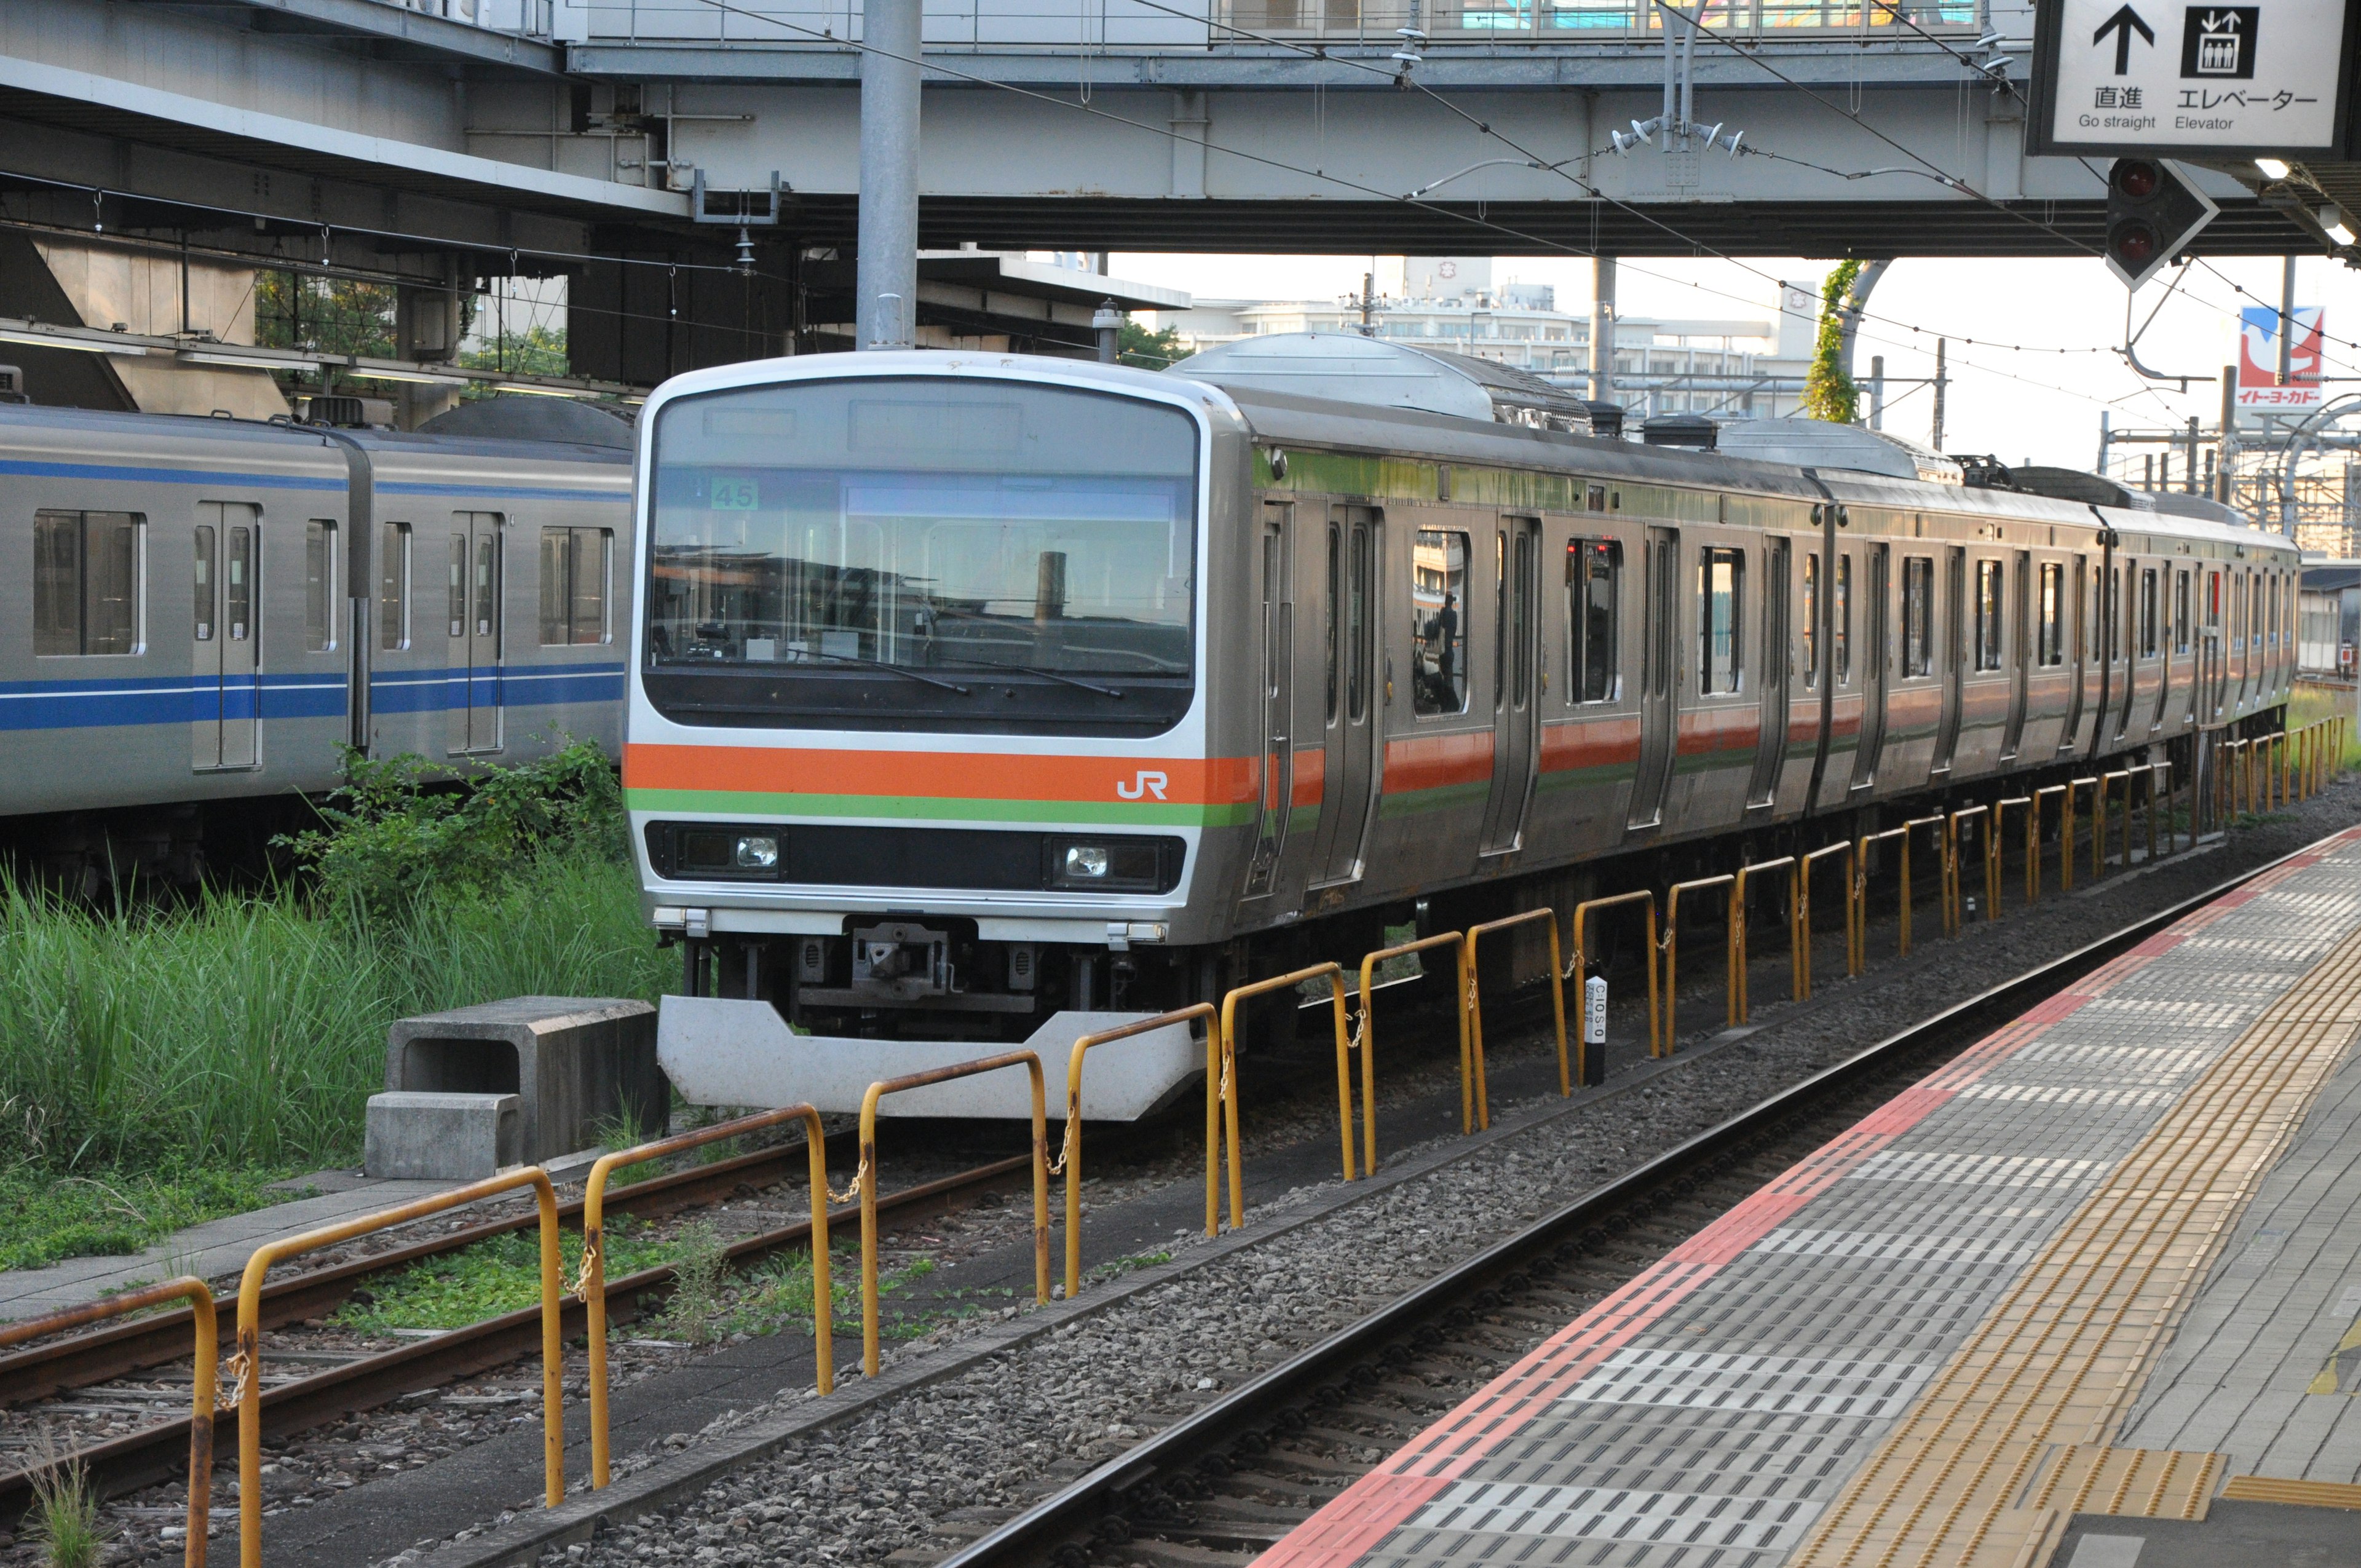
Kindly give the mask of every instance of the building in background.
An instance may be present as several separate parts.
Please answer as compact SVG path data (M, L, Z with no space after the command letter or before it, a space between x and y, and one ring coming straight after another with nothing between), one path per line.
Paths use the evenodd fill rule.
M1197 301L1191 308L1142 318L1151 327L1174 329L1183 354L1245 337L1300 332L1354 332L1472 356L1531 371L1580 394L1587 394L1590 335L1587 300L1580 314L1559 309L1552 285L1495 280L1492 258L1381 258L1369 302L1352 296L1324 301ZM1734 418L1773 418L1793 415L1800 403L1814 322L1784 310L1773 320L1665 320L1627 317L1616 322L1613 399L1642 417L1672 413L1708 414Z

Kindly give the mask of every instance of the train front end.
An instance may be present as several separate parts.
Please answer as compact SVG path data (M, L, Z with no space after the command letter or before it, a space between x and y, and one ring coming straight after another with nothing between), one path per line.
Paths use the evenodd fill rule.
M1248 770L1217 761L1252 751L1211 723L1207 586L1224 568L1215 472L1245 469L1244 429L1205 388L1116 367L1005 355L874 353L774 361L681 377L653 397L641 425L639 598L623 773L648 917L684 950L686 995L664 999L659 1045L666 1071L691 1103L856 1108L868 1083L1029 1045L1059 1080L1075 1037L1180 1003L1216 928L1191 889L1218 880L1256 806ZM1202 1066L1175 1028L1092 1053L1085 1113L1121 1119L1146 1113ZM1019 1115L1030 1109L1023 1074L1004 1071L891 1100L904 1113Z

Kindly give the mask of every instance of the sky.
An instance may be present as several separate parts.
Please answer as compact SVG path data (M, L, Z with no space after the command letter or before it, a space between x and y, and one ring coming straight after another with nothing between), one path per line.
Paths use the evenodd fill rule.
M2126 291L2098 258L2070 259L1902 259L1892 264L1875 289L1856 351L1855 377L1866 379L1872 354L1883 354L1888 380L1931 376L1936 336L1949 336L1945 450L2090 469L2096 462L2102 412L2115 430L2182 424L2193 413L2209 428L2219 416L2220 382L2145 381L2125 363ZM2147 320L2136 345L2139 360L2156 371L2215 377L2236 357L2237 309L2244 303L2279 303L2282 263L2270 258L2211 260L2166 270L2130 301L2133 326ZM1619 306L1623 316L1775 319L1777 280L1817 284L1833 264L1795 258L1632 259L1619 267ZM1323 299L1357 291L1371 258L1115 254L1108 270L1117 278L1184 289L1204 298ZM2298 259L2296 303L2323 306L2329 396L2338 378L2361 378L2361 274L2317 255ZM1560 310L1587 313L1593 286L1588 260L1517 258L1495 262L1494 280L1554 284ZM1929 393L1890 387L1885 429L1924 440L1929 434Z

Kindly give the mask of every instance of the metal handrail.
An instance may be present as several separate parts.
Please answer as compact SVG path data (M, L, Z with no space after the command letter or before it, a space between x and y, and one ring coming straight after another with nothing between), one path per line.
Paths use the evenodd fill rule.
M1078 1037L1070 1054L1066 1125L1060 1166L1064 1177L1065 1224L1065 1289L1069 1300L1078 1292L1080 1280L1082 1111L1081 1106L1082 1081L1086 1052L1092 1047L1202 1018L1207 1020L1209 1031L1214 1027L1215 1010L1211 1003L1200 1003L1115 1028ZM1346 1146L1348 1164L1350 1156L1349 1123Z
M1810 946L1812 934L1809 892L1811 869L1820 860L1834 855L1844 854L1842 885L1846 905L1847 928L1847 975L1859 976L1861 961L1860 919L1853 872L1855 849L1851 841L1840 841L1804 855L1798 890L1804 946L1803 973L1806 996L1810 995L1811 981Z
M2076 829L2075 792L2087 785L2092 791L2095 804L2101 781L2094 777L2070 778L2065 786L2068 792L2061 846L2061 891L2070 891L2073 885L2074 836ZM2103 842L2103 811L2093 823L2093 881L2101 875L2098 864L2099 846Z
M873 1378L879 1371L875 1123L879 1101L890 1094L1020 1065L1028 1070L1032 1098L1033 1164L1035 1211L1034 1235L1038 1303L1046 1304L1049 1299L1045 1081L1039 1057L1030 1050L1017 1050L871 1083L864 1095L859 1123L860 1162L856 1175L861 1206L864 1373Z
M1463 932L1445 932L1364 955L1358 972L1360 1012L1356 1031L1360 1044L1363 1079L1364 1130L1364 1168L1370 1176L1377 1171L1374 1069L1373 975L1376 965L1388 959L1449 945L1454 948L1456 970L1455 979L1463 1109L1463 1132L1471 1119L1472 1069L1469 1032L1467 968Z
M1589 912L1642 904L1645 905L1645 954L1649 986L1648 1013L1651 1058L1669 1055L1669 1048L1661 1042L1658 1014L1660 1003L1658 981L1656 906L1653 891L1640 890L1583 901L1575 907L1572 922L1574 958L1570 971L1579 978L1587 965L1586 924ZM1578 1042L1576 1066L1585 1082L1590 1081L1587 1064L1587 1039Z
M2061 797L2061 803L2070 792L2065 784L2037 787L2032 793L2026 828L2027 858L2027 904L2037 903L2040 894L2040 831L2043 815L2042 803L2052 795ZM2068 872L2062 887L2070 888L2071 845L2065 838L2070 819L2070 804L2064 806L2066 815L2061 818L2061 843Z
M1740 868L1731 896L1735 990L1733 1024L1747 1023L1751 1013L1748 975L1750 919L1745 903L1747 880L1751 874L1785 869L1788 873L1788 891L1790 902L1791 998L1801 1001L1809 992L1804 952L1805 937L1801 924L1803 902L1799 888L1800 862L1791 855Z
M264 1278L274 1263L529 1185L534 1190L539 1210L544 1415L544 1457L545 1506L556 1508L565 1497L561 1324L563 1288L557 1206L551 1179L540 1167L510 1171L390 1209L262 1245L248 1258L239 1288L235 1369L238 1420L241 1568L261 1568L262 1483L261 1475L259 1303Z
M2037 892L2031 880L2035 863L2031 855L2035 823L2034 800L2031 795L2001 798L1994 802L1993 809L1993 829L1986 851L1986 877L1990 912L1987 919L1996 920L2001 913L2006 811L2011 806L2021 807L2027 848L2026 903L2029 908L2037 900Z
M1738 880L1735 872L1676 883L1667 890L1664 927L1658 944L1664 968L1662 1009L1664 1015L1663 1036L1668 1051L1676 1049L1678 907L1683 892L1703 892L1720 887L1735 887ZM1738 917L1732 899L1725 899L1726 1027L1737 1024L1738 960L1735 933Z
M1483 1041L1477 943L1483 934L1538 921L1545 922L1548 930L1552 994L1562 1097L1571 1095L1571 1082L1564 1003L1562 952L1553 908L1545 906L1469 927L1465 935L1466 979L1464 992L1467 1011L1470 1056L1473 1067L1478 1126L1488 1130L1488 1080Z
M799 1104L743 1116L604 1155L593 1164L587 1181L582 1210L584 1252L575 1293L586 1307L592 1451L592 1489L604 1488L610 1480L607 1306L603 1214L606 1189L617 1169L793 1121L804 1123L809 1168L815 1344L818 1391L824 1395L833 1390L832 1318L825 1134L818 1112L809 1104Z
M1345 992L1339 964L1330 961L1231 989L1221 1003L1219 1024L1220 1081L1218 1087L1227 1143L1231 1228L1243 1225L1243 1175L1237 1094L1235 1087L1235 1007L1241 1000L1325 977L1330 980L1336 1059L1341 1092L1349 1093L1349 1045ZM1209 1166L1207 1235L1218 1234L1213 1178Z
M214 1295L204 1281L186 1275L159 1283L132 1289L38 1317L0 1326L0 1348L5 1348L183 1299L192 1308L194 1346L184 1568L203 1568L207 1558L215 1415L219 1400L217 1363L218 1328ZM259 1516L259 1492L254 1493L257 1506L240 1510Z
M1963 824L1975 817L1993 816L1993 807L1976 802L1950 813L1946 828L1947 846L1941 898L1947 934L1955 934L1963 919L1962 894L1956 870L1962 861L1958 846ZM1987 843L1982 858L1990 862L1990 843L1997 837L1997 826L1987 824ZM1987 872L1987 899L1992 902L1991 877Z

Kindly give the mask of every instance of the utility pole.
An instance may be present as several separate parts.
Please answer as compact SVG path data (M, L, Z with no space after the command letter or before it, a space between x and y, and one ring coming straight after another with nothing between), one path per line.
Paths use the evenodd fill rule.
M1933 402L1930 444L1938 452L1943 448L1948 379L1947 371L1947 339L1938 337L1936 354L1936 367L1932 384Z
M2295 289L2296 258L2291 254L2283 258L2282 294L2277 337L2278 342L2277 385L2287 386L2291 378L2292 332L2295 317Z
M2236 366L2224 366L2222 374L2222 393L2217 437L2216 499L2225 505L2232 504L2235 489L2234 466L2236 452Z
M863 350L909 348L915 337L921 76L922 0L862 0L863 49L861 59L861 141L856 278L857 347Z
M1614 362L1614 322L1616 312L1616 258L1610 256L1599 255L1594 258L1594 299L1590 325L1588 395L1592 400L1611 401Z
M1884 397L1884 359L1882 356L1872 356L1871 363L1870 382L1869 428L1873 431L1882 431L1883 407Z
M1374 337L1373 312L1374 272L1365 272L1364 284L1360 299L1360 334L1366 337Z
M2191 415L2187 420L2188 457L2184 486L2184 492L2194 496L2199 490L2199 440L2200 422L2198 416Z

